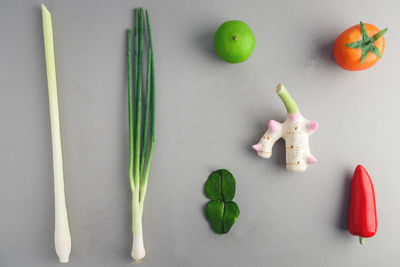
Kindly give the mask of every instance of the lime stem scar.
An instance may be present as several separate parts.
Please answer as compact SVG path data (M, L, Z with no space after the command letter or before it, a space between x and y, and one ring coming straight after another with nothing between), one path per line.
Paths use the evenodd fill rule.
M236 41L237 40L237 36L235 35L231 38Z

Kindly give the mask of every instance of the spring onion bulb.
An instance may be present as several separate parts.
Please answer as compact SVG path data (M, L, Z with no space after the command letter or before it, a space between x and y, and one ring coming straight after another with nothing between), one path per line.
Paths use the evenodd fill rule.
M67 212L65 200L62 154L59 115L57 91L56 75L54 51L52 20L51 15L47 8L42 3L42 9L43 29L45 53L47 77L49 100L50 115L53 157L54 181L55 205L55 230L54 234L55 242L55 249L61 263L66 263L69 261L69 257L71 250L71 238L68 223Z
M131 257L137 262L142 261L145 256L145 250L143 240L142 220L143 210L143 205L146 193L149 170L154 148L155 122L154 118L155 114L155 95L154 72L154 62L150 24L147 9L145 19L143 9L135 9L134 44L134 68L132 68L132 54L131 31L127 30L127 60L128 82L129 141L129 178L132 195L132 233L133 235ZM146 20L147 24L148 46L145 90L143 90L142 74L143 64L144 36L144 21ZM142 116L142 109L144 110L144 116ZM133 81L132 75L134 69ZM142 107L142 101L144 106Z

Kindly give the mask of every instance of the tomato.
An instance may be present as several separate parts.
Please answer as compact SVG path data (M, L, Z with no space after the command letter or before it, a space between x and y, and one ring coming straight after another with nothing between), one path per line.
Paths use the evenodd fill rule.
M384 51L385 41L383 35L387 30L387 28L381 31L374 25L360 22L360 24L352 26L339 35L334 44L333 51L334 57L338 65L344 69L352 71L364 70L371 67L377 63Z

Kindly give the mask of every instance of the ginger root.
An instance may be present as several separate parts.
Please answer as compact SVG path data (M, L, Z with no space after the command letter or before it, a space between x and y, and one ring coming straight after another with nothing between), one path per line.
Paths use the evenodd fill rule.
M315 163L318 160L311 154L309 146L309 136L315 132L318 128L318 123L314 121L306 120L300 113L297 105L287 90L282 84L278 84L276 91L279 96L285 105L288 113L287 118L282 124L274 120L270 120L268 124L268 129L257 144L253 145L252 147L261 158L270 158L272 154L272 148L274 144L278 139L282 138L285 140L286 152L286 162L287 170L299 172L305 171L308 166Z

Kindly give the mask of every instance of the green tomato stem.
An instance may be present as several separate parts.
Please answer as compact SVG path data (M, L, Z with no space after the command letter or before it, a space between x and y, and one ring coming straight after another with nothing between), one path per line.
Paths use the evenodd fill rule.
M382 30L376 34L372 37L375 41L385 34L387 32L388 28L386 28Z
M365 24L362 22L360 22L360 25L362 40L346 44L347 47L357 49L361 49L362 52L361 55L360 65L362 65L366 59L369 52L374 54L378 57L380 58L382 57L381 52L378 47L376 47L374 43L384 34L386 33L387 29L387 28L379 32L373 36L369 38L366 28Z

